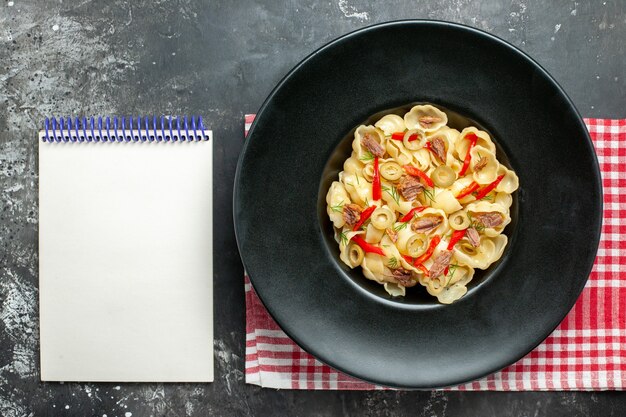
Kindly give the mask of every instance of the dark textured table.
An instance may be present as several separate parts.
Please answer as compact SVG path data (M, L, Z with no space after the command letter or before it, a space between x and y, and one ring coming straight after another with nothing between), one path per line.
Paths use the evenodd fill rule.
M244 385L244 299L241 267L233 233L231 205L233 176L242 141L244 112L255 112L278 80L303 57L328 41L351 30L383 21L408 18L442 19L463 23L494 33L527 52L556 77L585 117L626 117L626 3L622 0L593 1L487 0L395 0L373 5L363 0L301 1L260 0L253 2L180 0L35 2L22 0L4 1L0 6L0 299L0 415L5 417L36 415L64 416L228 416L251 415L449 416L460 415L503 416L625 416L626 396L618 392L581 393L339 392L277 391ZM38 370L37 241L38 217L36 132L45 116L116 114L122 115L201 114L215 133L215 247L219 256L215 258L215 337L216 381L211 384L146 384L40 383Z

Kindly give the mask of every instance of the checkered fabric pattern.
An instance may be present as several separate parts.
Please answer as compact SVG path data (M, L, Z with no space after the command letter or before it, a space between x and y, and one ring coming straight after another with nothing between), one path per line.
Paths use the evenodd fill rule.
M451 388L455 390L486 390L509 391L542 390L623 390L626 386L626 274L626 218L626 120L585 119L596 149L602 175L604 191L604 218L599 249L591 275L580 297L571 311L553 333L535 349L516 363L498 372L476 381ZM384 388L357 380L326 366L296 345L277 325L263 306L246 275L245 281L246 315L246 351L245 370L246 382L264 387L287 389L304 389L367 390ZM245 115L245 133L250 127L255 115Z

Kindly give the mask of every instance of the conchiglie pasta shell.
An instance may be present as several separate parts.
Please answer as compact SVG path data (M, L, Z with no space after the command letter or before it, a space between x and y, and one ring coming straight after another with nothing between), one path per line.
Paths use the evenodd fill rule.
M489 184L496 180L500 165L496 158L495 154L482 146L476 146L471 149L470 153L471 157L470 168L473 172L472 176L475 182L484 185ZM483 168L476 172L473 168L482 160L486 159L487 163Z
M330 219L333 223L334 227L341 228L345 223L343 216L343 210L339 211L334 211L331 207L342 206L346 204L350 204L351 200L347 192L342 183L334 180L330 187L326 197L327 207L327 213Z
M385 267L384 258L376 254L366 253L361 265L363 270L364 276L369 279L381 283L385 282Z
M474 133L478 138L476 146L480 146L489 150L494 154L496 153L495 146L487 132L481 131L474 127L469 127L462 130L459 135L455 143L455 150L456 156L459 160L463 161L466 157L470 142L470 140L465 138L466 135L470 133Z
M404 119L400 116L393 114L388 114L376 122L374 126L383 131L386 136L389 136L397 132L404 132L406 129Z
M351 244L350 241L355 235L363 234L363 231L353 231L350 229L344 229L342 232L346 238L344 239L339 238L340 258L345 264L351 268L358 266L356 265L353 266L351 262L350 263L349 249L354 243Z
M467 205L465 210L469 213L470 217L473 218L474 214L478 213L499 212L503 216L503 221L500 225L493 228L485 228L483 232L486 236L490 236L490 237L498 235L502 232L505 227L509 224L511 220L508 209L496 203L490 203L486 201L480 201L475 203L471 203Z
M453 257L451 264L459 265L455 269L454 273L448 273L446 285L450 286L458 283L464 285L471 281L475 272L474 269L468 266L462 266L458 264L456 259Z
M446 113L431 105L415 105L409 112L404 115L404 120L405 124L408 129L417 129L426 132L430 132L435 131L447 124L448 120ZM424 116L431 116L440 118L442 120L428 126L421 125L419 119Z
M455 161L454 154L454 145L459 134L458 130L454 129L444 126L438 130L427 135L427 141L431 141L437 138L443 140L446 152L446 159L445 163L439 160L432 152L428 152L430 156L433 165L436 166L447 164L448 165Z
M346 160L343 165L343 171L350 174L354 174L360 172L362 169L364 165L357 157L353 156L352 156Z
M483 245L483 243L487 243L483 250L485 255L488 259L488 264L490 265L499 260L503 253L508 241L508 236L502 234L492 237L483 237L481 240L481 248Z
M498 192L505 192L510 194L517 190L519 186L519 180L515 172L507 168L502 165L501 164L498 170L498 175L505 175L501 182L497 186L495 189Z
M428 132L427 135L428 140L432 140L440 135L445 135L449 146L451 147L450 152L453 152L455 144L459 137L460 133L457 129L451 128L448 126L444 126L433 132Z
M375 244L379 242L382 238L385 232L386 231L378 229L371 223L370 222L366 228L366 232L365 239L368 243Z
M444 288L437 296L438 301L442 304L451 304L459 299L464 296L467 292L467 287L459 283Z
M406 295L406 289L405 287L392 282L387 282L383 284L386 292L393 297L402 297Z
M392 258L395 258L396 262L405 269L417 272L417 268L411 265L403 258L401 253L398 248L389 237L386 233L380 241L380 245L384 253L385 253L386 263L389 264Z
M363 168L361 171L361 175L369 182L373 182L374 171L374 167L373 163L367 163Z
M458 200L457 200L452 192L446 189L435 188L435 192L434 201L431 202L431 206L435 208L443 210L446 214L450 214L455 212L461 209L462 207Z
M344 234L345 238L345 239L342 240L339 236L339 230L337 233L336 239L339 243L340 251L342 251L348 247L352 238L356 235L362 235L365 233L361 230L357 231L353 231L350 227L346 226L340 232Z
M425 172L429 171L433 167L431 158L430 153L427 149L422 149L412 152L413 159L417 168Z
M468 175L463 177L459 178L449 187L447 189L452 192L455 196L459 194L463 189L470 185L473 181L472 175Z
M382 198L383 204L386 203L389 207L389 208L402 214L408 213L413 207L412 202L406 200L402 197L399 194L396 189L396 195L398 198L398 202L394 199L392 191L387 191L387 190L392 190L396 187L392 184L387 182L381 182L381 186L383 189L382 194ZM370 187L371 190L371 184Z
M489 246L489 242L487 242L487 238L483 236L481 239L481 243L479 247L475 248L469 243L465 241L462 241L456 244L453 250L455 258L456 258L459 265L462 265L480 269L486 269L489 265L489 254L483 250L483 244ZM489 247L487 251L490 252Z
M405 165L411 163L413 156L404 146L402 142L393 140L388 140L386 143L386 151L397 163L401 165Z
M466 285L471 281L474 275L474 269L467 266L458 266L454 272L450 272L446 278L445 288L439 292L437 296L438 301L443 304L450 304L463 296L467 293L467 289ZM457 264L454 256L450 264Z
M494 202L508 209L510 209L511 206L513 201L512 196L511 194L504 192L498 192L496 195Z
M442 219L442 223L436 228L425 234L432 235L437 234L441 235L446 233L449 229L448 219L446 214L443 210L436 208L432 207L428 207L419 213L416 213L415 220L421 219L425 217L432 216L437 216Z
M366 181L363 177L353 174L347 174L344 172L340 172L339 177L350 197L351 201L364 207L366 201L372 201L372 184Z
M359 160L363 160L365 155L368 151L362 144L362 139L365 134L369 134L379 143L385 148L385 139L383 133L378 129L373 126L369 125L370 126L360 125L356 130L354 135L355 137L352 143L352 148L356 155Z

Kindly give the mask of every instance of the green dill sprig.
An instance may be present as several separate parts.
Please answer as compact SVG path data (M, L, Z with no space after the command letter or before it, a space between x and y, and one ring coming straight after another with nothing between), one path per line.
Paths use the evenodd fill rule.
M368 151L362 156L361 156L360 160L363 161L367 162L372 161L375 159L374 155L369 151Z
M341 231L339 234L340 240L343 245L347 245L348 243L348 239L344 231Z
M331 210L334 212L340 213L343 212L343 206L344 200L341 201L341 202L336 205L330 206Z
M432 190L429 190L426 186L423 190L424 195L432 202L435 202L435 198L436 198L434 187Z
M389 194L398 205L399 205L399 195L397 190L396 187L390 186L392 187L382 186L381 189Z
M485 228L485 226L480 222L474 220L469 212L467 212L467 215L470 222L470 227L473 227L478 232L482 232Z
M485 200L492 201L494 200L494 196L490 194L488 194L486 195L480 199L477 199L477 201ZM478 191L473 191L471 195L475 197L478 195Z
M449 278L452 279L456 271L459 266L458 264L451 264L449 265L448 274Z
M388 266L392 269L396 269L398 266L398 262L397 258L393 257L391 257L388 262Z
M410 222L410 220L405 222L400 222L392 227L395 232L399 232L401 230L402 230L407 227Z

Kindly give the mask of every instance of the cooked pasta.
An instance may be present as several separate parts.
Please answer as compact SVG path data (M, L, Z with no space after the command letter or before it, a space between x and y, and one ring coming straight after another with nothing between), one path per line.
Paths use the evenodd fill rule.
M448 115L433 105L416 105L402 117L394 114L385 115L373 125L361 125L355 130L351 156L343 163L343 170L331 185L326 196L327 212L334 228L340 251L340 259L351 268L361 267L365 277L381 284L392 297L405 296L408 287L422 287L442 304L450 304L465 295L476 269L485 269L501 258L508 241L503 231L511 220L512 193L520 186L516 173L498 161L494 142L487 132L471 127L459 131L448 126Z

